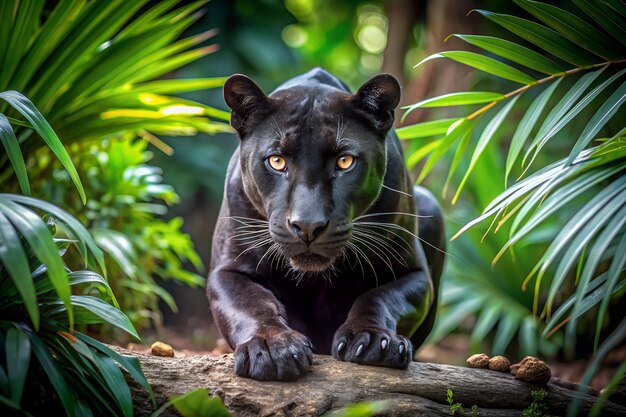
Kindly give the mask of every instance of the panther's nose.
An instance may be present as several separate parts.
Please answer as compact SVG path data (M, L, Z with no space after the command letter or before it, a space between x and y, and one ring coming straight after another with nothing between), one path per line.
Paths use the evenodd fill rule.
M304 242L308 244L315 240L326 228L330 222L328 220L312 221L303 220L295 219L288 219L287 221L290 228L293 233L297 236L301 238Z

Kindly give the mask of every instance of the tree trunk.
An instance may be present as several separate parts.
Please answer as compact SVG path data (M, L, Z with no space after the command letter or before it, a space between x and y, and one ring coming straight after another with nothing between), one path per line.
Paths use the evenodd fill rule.
M115 347L117 352L138 356L143 371L154 390L159 404L163 403L169 398L197 388L206 388L210 395L220 396L233 416L318 416L356 402L379 400L387 400L390 406L385 416L450 416L450 408L446 402L447 389L453 389L455 402L461 403L465 409L463 415L469 415L469 408L476 403L481 417L496 416L519 416L531 402L531 391L542 387L517 380L510 374L487 370L414 362L406 371L359 365L337 361L333 357L316 355L310 372L298 381L288 383L256 381L235 376L233 372L233 355L166 358L131 352ZM553 379L547 386L547 403L550 415L564 415L566 408L577 394L575 385ZM149 416L153 410L146 392L133 383L133 397L136 407L136 416ZM626 415L626 407L609 402L603 410L602 416ZM588 394L582 397L581 414L587 414L598 397ZM162 416L177 415L173 409L168 409Z

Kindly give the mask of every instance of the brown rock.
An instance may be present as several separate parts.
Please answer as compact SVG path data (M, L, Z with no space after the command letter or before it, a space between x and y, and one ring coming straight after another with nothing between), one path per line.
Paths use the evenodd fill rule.
M510 362L506 357L502 356L495 356L490 359L489 358L488 367L491 371L492 370L503 372L508 372L511 366Z
M524 381L545 384L551 379L551 371L548 365L544 362L534 357L525 357L519 364L515 377Z
M174 357L174 352L173 348L169 345L159 341L155 342L151 345L151 351L152 355L166 357Z
M510 365L510 373L515 376L516 375L518 370L520 366L519 362L518 364L514 364Z
M476 354L469 357L466 361L466 362L469 367L476 368L487 368L489 363L489 356L483 353L479 353L481 354Z

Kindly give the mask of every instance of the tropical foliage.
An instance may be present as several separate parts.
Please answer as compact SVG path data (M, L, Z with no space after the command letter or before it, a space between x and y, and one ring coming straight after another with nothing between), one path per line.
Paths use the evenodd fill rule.
M213 30L179 40L182 33L202 16L200 9L207 1L199 1L176 8L178 1L167 1L145 7L146 1L87 2L79 0L64 0L52 7L42 1L4 2L0 7L0 57L5 57L0 76L0 88L25 92L39 107L64 143L40 148L47 143L31 133L28 107L9 91L3 93L13 106L0 102L0 109L14 126L20 150L0 154L0 177L4 190L38 195L65 208L90 229L98 246L104 251L111 285L117 294L124 294L119 301L136 326L144 326L159 322L158 298L162 299L173 309L177 308L170 295L155 283L154 276L195 285L203 282L199 276L186 270L182 263L188 260L200 271L202 266L188 236L180 231L181 219L161 220L168 207L179 200L173 189L161 183L159 169L145 164L150 154L145 150L148 142L169 155L171 148L155 135L189 135L230 131L227 113L190 100L178 98L172 95L221 86L223 78L152 80L215 51L216 45L200 46L215 34ZM64 147L71 150L76 164L71 164ZM78 187L80 200L72 190L72 183ZM132 143L138 137L144 141Z
M153 396L152 391L135 358L121 356L100 342L74 330L74 326L105 323L115 326L138 338L137 333L126 315L119 310L117 301L106 280L100 273L106 274L103 253L85 227L66 211L45 201L28 196L16 194L0 194L0 350L0 401L5 407L26 412L49 410L64 411L68 415L117 415L132 416L132 402L129 388L118 364ZM0 93L1 97L14 104L32 124L32 128L52 147L64 150L60 141L48 123L29 100L19 93ZM23 162L20 148L12 128L4 115L0 114L0 137L16 166ZM64 262L64 256L70 247L74 247L85 269L71 271ZM47 398L39 403L32 400L35 396ZM64 153L69 167L74 168L70 158ZM21 186L29 187L27 179ZM57 398L60 404L55 404L52 398Z
M178 200L173 190L162 184L156 168L144 165L149 156L144 142L132 142L138 136L169 153L169 149L155 134L190 135L200 131L211 133L231 130L225 122L227 114L204 105L170 95L220 86L224 79L153 80L217 49L212 45L191 49L213 36L213 31L177 41L182 32L198 19L203 1L175 8L178 1L168 1L146 6L147 1L88 2L79 0L63 0L51 6L41 1L1 2L0 13L0 140L5 151L0 153L0 180L4 194L0 194L0 397L3 408L39 413L78 415L133 415L130 392L122 368L154 397L136 359L123 356L75 329L102 323L114 326L137 338L137 333L127 315L121 312L111 287L128 287L147 298L134 297L143 309L156 310L155 296L169 299L152 281L153 275L198 283L200 278L183 270L181 263L186 259L201 267L187 235L180 233L180 219L158 220L166 207L155 199L171 205ZM135 270L124 272L125 279L117 280L131 263ZM22 92L33 98L47 119ZM76 151L74 164L67 150ZM55 185L48 183L51 175L57 180Z
M480 216L460 229L455 238L482 222L492 220L486 234L492 229L507 234L492 264L500 263L508 251L515 260L516 250L541 234L548 243L522 282L522 290L534 282L532 311L526 318L513 321L505 318L507 309L497 308L495 297L469 309L469 296L444 297L443 302L476 314L483 325L474 327L474 331L488 332L500 318L498 331L507 330L507 336L525 327L540 328L544 338L563 332L566 351L573 350L578 322L586 315L596 313L595 344L597 348L607 327L615 331L597 351L598 358L589 369L591 375L603 355L626 335L626 319L607 314L612 297L623 293L626 244L626 148L623 104L626 99L626 42L624 7L617 2L593 0L573 0L575 7L568 11L549 4L526 0L514 2L542 23L520 17L479 10L474 11L502 27L514 41L491 36L451 34L486 52L446 51L427 57L418 66L434 59L447 58L517 84L507 92L477 91L457 92L427 99L407 107L405 114L420 108L483 104L463 117L435 120L401 129L399 133L405 139L434 137L423 154L407 156L414 162L428 155L420 176L421 180L456 146L444 189L448 189L455 172L463 165L464 170L451 202L455 203L488 148L495 148L499 130L510 128L512 112L525 112L510 139L504 169L504 191L493 198ZM550 146L561 155L555 162L542 157ZM524 96L532 96L528 109L518 104ZM472 155L468 162L462 161L466 151ZM559 226L550 230L548 220Z

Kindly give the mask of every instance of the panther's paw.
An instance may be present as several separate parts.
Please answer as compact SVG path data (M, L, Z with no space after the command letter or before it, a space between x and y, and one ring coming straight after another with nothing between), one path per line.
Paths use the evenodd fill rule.
M410 340L393 332L384 329L343 325L335 332L332 348L332 354L337 360L353 362L361 364L403 369L407 368L412 359L413 352Z
M235 358L235 372L238 376L267 381L292 381L305 374L312 363L312 345L308 338L294 330L286 330L274 335L265 337L258 335L236 347L234 354Z

